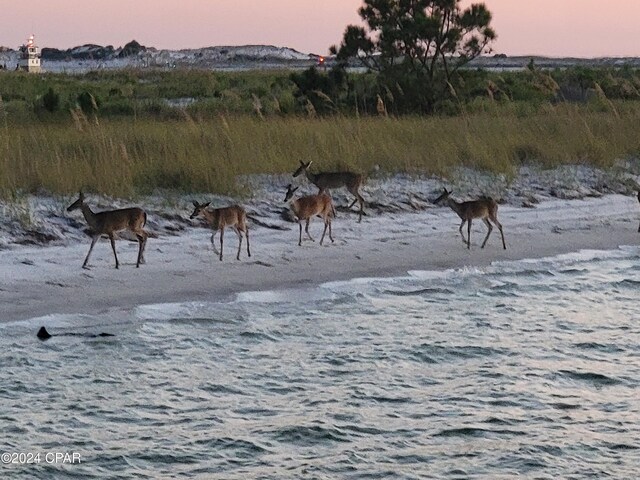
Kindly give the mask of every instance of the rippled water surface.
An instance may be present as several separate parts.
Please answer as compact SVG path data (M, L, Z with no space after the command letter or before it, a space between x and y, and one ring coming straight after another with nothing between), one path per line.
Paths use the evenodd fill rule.
M0 326L0 450L14 452L79 452L81 465L0 465L0 478L386 478L639 478L640 470L640 249L627 248L612 252L583 252L549 259L503 263L482 269L412 273L406 277L333 283L307 290L240 294L233 302L139 307L133 311L95 316L59 316ZM42 343L34 335L42 323L53 333L114 333L115 337L59 336Z

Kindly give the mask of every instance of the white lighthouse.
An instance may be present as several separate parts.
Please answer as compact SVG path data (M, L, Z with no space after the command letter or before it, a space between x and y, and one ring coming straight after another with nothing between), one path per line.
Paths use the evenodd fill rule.
M41 66L40 51L34 40L34 35L31 35L26 44L20 47L20 55L18 63L18 69L21 70L34 73L39 73L42 71Z

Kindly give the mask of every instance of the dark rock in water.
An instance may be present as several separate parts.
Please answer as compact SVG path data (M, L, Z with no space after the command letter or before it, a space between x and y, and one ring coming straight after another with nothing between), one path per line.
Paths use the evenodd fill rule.
M71 332L67 332L63 333L56 334L56 336L82 336L90 338L103 337L112 337L116 335L112 334L103 332L98 334L87 334ZM48 332L44 326L42 326L37 333L37 337L41 340L47 340L53 336Z
M37 333L37 337L41 340L44 340L42 341L49 339L53 335L49 334L49 333L44 326L42 326Z

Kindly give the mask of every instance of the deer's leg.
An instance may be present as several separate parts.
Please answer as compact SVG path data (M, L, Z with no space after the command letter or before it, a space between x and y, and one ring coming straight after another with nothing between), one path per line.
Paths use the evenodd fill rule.
M82 266L83 269L88 269L87 265L91 254L96 242L97 242L100 236L101 235L94 235L91 243L90 248Z
M353 189L349 189L350 193L352 193L355 197L354 201L353 201L349 207L349 209L353 207L353 205L357 202L359 202L360 207L359 214L359 218L358 222L360 223L362 219L362 217L364 213L364 199L360 193L359 192L357 188Z
M311 236L309 232L310 217L306 219L305 231L309 239L313 242L315 242L315 241Z
M498 228L500 232L503 246L503 249L506 250L506 245L504 237L503 230L501 223L500 223L494 216L493 221L496 225Z
M469 250L470 248L470 235L471 231L472 221L473 220L469 219L467 221L467 231L468 229L467 244Z
M139 251L137 263L137 268L141 264L147 263L144 257L144 253L146 248L146 244L148 237L148 233L141 227L143 226L138 226L137 230L132 230L136 236L138 240L139 244Z
M142 254L141 263L147 263L147 262L144 257L144 253L147 249L147 240L149 240L149 235L146 231L141 229L142 233L143 238L144 236L144 241L142 245Z
M223 257L223 241L224 231L224 227L221 227L220 230L220 241L221 245L219 257L219 260L222 261Z
M329 220L329 224L328 222L329 230L329 237L332 243L334 243L334 238L332 236L332 221L330 217Z
M299 220L299 241L298 245L301 246L302 244L302 220Z
M137 259L136 268L139 268L140 264L145 262L144 261L143 254L145 244L145 240L144 236L140 234L136 234L137 240L138 238L139 248L138 257Z
M213 232L211 236L211 242L213 250L215 254L219 254L219 253L215 244L215 235L217 232L217 230L213 230Z
M243 241L242 235L238 227L233 227L235 231L238 236L239 240L239 244L237 254L237 260L240 260L240 255L242 244L242 239Z
M358 192L358 195L357 196L360 204L359 221L358 219L359 224L362 220L362 216L364 215L364 199Z
M492 231L493 227L489 221L489 220L485 218L483 221L486 225L488 229L487 235L486 236L482 244L481 248L484 248L487 242Z
M144 255L146 250L146 246L148 239L148 234L146 231L142 230L144 239L142 251L142 255L141 262L143 264L147 263Z
M249 230L247 226L245 225L244 229L244 233L246 238L247 246L247 251L248 257L251 257L250 249L249 234Z
M460 233L463 241L463 243L467 244L467 240L465 238L462 230L466 222L466 220L463 220L460 225L459 230Z
M327 229L329 224L328 219L325 219L324 226L324 228L322 236L320 241L320 245L322 245L324 240Z
M115 239L113 233L110 233L109 235L110 241L114 255L116 264L115 268L118 269L119 269L119 263L116 252L115 243Z

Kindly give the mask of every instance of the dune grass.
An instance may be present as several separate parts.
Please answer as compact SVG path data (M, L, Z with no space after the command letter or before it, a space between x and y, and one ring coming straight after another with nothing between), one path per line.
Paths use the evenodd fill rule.
M123 197L133 197L161 189L189 192L208 192L237 195L248 194L237 181L238 176L256 173L291 173L300 160L314 160L317 170L349 169L367 174L378 168L382 171L433 174L450 177L459 165L512 175L521 163L536 163L546 167L572 163L584 163L607 168L615 159L640 153L640 101L586 105L562 104L523 108L516 104L485 103L457 117L349 118L342 117L320 118L292 117L221 116L212 120L195 120L185 112L180 120L162 121L150 119L107 119L88 118L77 112L65 122L15 122L0 109L0 196L7 199L18 194L46 191L55 194L71 194L82 188L93 192Z

